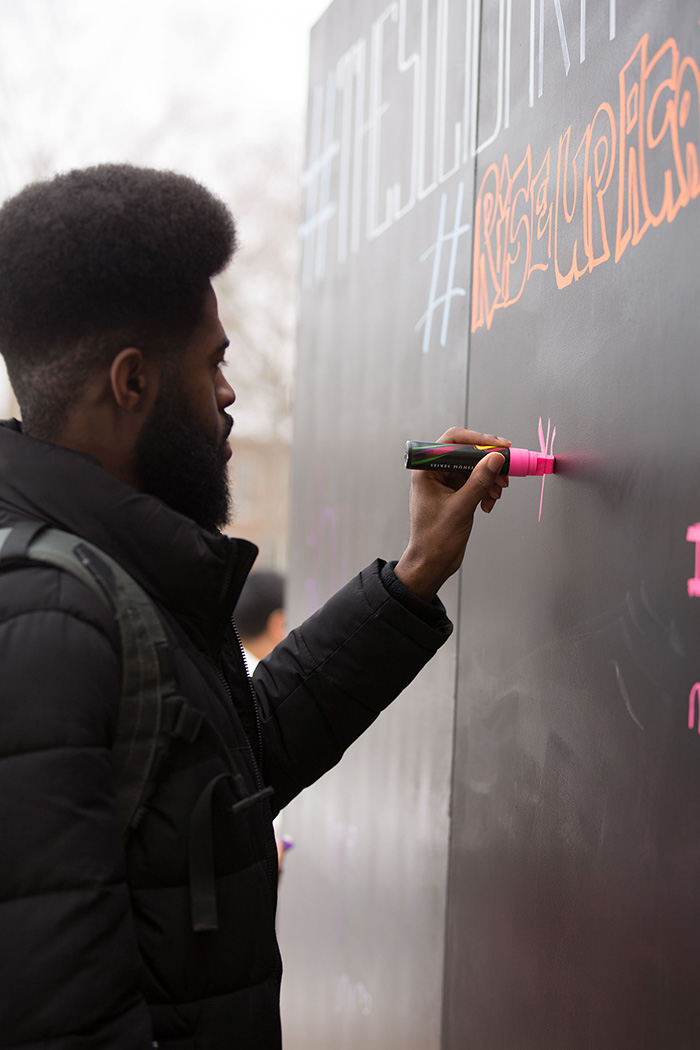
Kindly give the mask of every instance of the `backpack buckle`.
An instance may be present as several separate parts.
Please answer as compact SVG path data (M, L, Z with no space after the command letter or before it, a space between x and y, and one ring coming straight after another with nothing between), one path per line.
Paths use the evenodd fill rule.
M193 707L182 697L176 696L164 700L163 721L164 727L169 736L183 739L189 743L193 743L199 735L204 721L204 713Z
M274 792L272 787L265 787L257 792L241 799L231 807L231 813L237 814L249 808L256 803L266 798L270 798Z
M193 743L197 738L200 732L204 718L203 713L189 705L183 699L175 726L173 730L173 735L182 738L189 743Z

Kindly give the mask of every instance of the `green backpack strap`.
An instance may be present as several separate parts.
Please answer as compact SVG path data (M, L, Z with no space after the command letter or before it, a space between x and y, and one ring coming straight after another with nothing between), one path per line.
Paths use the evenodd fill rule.
M212 837L211 801L216 784L225 778L231 783L236 801L231 808L235 814L271 796L271 787L250 793L225 741L203 712L189 705L178 692L173 656L159 615L149 596L121 565L100 549L77 536L34 521L23 521L10 528L0 528L0 570L37 561L54 566L77 577L117 619L122 652L122 686L115 738L111 754L120 824L125 837L139 824L158 779L172 739L203 740L223 759L228 771L213 778L203 790L190 820L189 868L193 929L198 930L218 929Z
M158 775L159 766L166 750L164 713L167 709L172 722L171 703L178 695L170 650L161 621L150 599L132 577L105 552L74 535L33 522L22 522L10 529L0 529L0 557L4 566L29 560L47 563L70 573L91 590L116 619L122 648L122 689L112 759L121 827L125 834L138 823Z

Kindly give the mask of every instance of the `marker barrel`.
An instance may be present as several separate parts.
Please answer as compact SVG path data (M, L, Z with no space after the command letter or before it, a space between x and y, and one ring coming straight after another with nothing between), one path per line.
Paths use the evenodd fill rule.
M514 476L542 475L552 473L554 469L555 457L529 451L525 449L497 446L483 446L443 443L428 443L412 441L406 443L405 462L406 469L443 470L452 470L470 474L482 459L494 453L502 455L505 462L499 474Z

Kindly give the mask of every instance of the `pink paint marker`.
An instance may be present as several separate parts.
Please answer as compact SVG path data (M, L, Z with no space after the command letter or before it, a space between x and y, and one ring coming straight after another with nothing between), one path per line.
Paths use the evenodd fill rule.
M482 459L495 452L503 456L505 461L500 473L518 477L531 476L541 476L554 473L556 457L519 448L496 446L484 446L444 443L425 443L414 441L407 441L404 466L408 469L439 470L453 470L466 472L470 474Z

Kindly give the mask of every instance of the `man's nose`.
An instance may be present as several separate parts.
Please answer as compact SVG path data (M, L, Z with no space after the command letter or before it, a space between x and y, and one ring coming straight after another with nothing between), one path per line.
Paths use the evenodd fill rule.
M236 399L236 394L232 387L226 378L222 374L217 393L218 402L221 408L225 408L233 404Z

